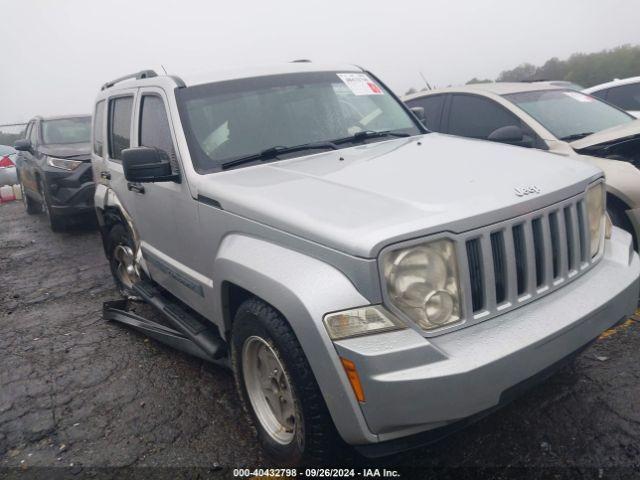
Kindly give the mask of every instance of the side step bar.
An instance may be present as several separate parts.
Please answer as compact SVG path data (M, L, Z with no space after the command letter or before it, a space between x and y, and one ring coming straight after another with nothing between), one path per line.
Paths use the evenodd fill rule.
M103 315L105 319L117 321L136 329L153 338L177 349L196 356L205 360L219 363L221 358L226 356L226 346L224 341L209 327L200 319L187 311L184 307L157 288L150 282L138 282L133 287L134 291L147 303L151 305L166 318L173 328L162 325L128 311L126 300L103 303Z
M123 300L109 301L103 303L103 317L105 320L116 321L139 331L149 337L174 348L207 361L212 361L214 360L194 343L179 332L128 311L127 300Z

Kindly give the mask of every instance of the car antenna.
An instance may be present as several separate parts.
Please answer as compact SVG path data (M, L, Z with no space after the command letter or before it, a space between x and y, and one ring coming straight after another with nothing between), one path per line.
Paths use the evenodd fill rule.
M432 90L432 88L421 71L419 71L419 73L426 85L428 90Z
M168 73L164 66L161 64L161 66L166 76L167 74L168 76Z

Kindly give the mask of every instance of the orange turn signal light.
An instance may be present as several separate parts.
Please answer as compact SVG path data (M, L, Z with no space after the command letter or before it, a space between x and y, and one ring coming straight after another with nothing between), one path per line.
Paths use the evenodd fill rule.
M348 378L357 400L362 403L365 402L365 396L355 364L351 361L347 359L341 357L341 362L346 373Z

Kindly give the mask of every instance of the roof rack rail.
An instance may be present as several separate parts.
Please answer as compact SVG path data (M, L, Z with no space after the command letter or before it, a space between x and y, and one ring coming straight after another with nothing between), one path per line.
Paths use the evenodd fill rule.
M123 76L115 79L102 85L101 90L104 90L108 88L112 87L116 84L122 81L130 79L137 79L135 80L141 79L157 77L158 76L156 72L152 70L143 70L138 72Z
M292 60L291 63L312 63L310 59L294 59L296 60Z

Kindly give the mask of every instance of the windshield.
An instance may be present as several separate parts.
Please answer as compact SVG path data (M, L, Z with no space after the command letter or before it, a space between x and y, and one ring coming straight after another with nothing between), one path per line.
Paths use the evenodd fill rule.
M545 90L504 95L504 97L515 104L538 121L558 139L570 141L584 137L590 134L633 121L634 117L591 96L572 90L561 89L563 90Z
M50 120L46 120L42 122L42 138L44 144L64 144L87 143L90 141L91 126L91 116L80 117Z
M416 123L382 85L364 73L344 72L308 72L241 79L196 86L177 90L176 95L183 125L196 171L206 172L220 169L223 164L275 147L290 147L319 142L327 142L347 137L363 131L384 132L413 135L421 133ZM316 148L296 154L318 153ZM386 139L381 136L367 139L377 141ZM338 147L352 146L347 143Z

